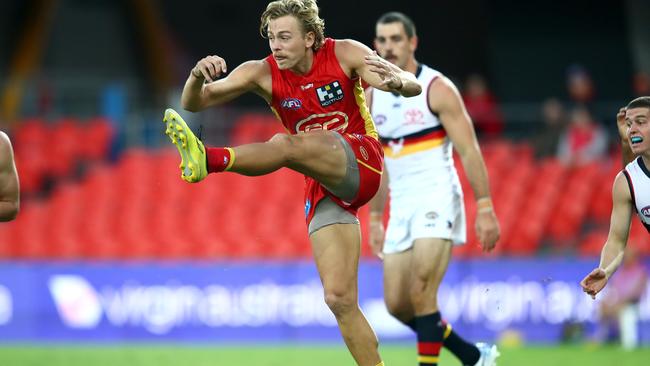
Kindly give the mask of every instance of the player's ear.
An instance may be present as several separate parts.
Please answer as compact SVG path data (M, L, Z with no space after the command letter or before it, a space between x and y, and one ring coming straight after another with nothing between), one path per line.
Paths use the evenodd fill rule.
M409 40L411 51L414 52L417 50L419 40L417 36L418 35L413 35Z
M315 33L310 31L305 34L306 47L308 48L312 48L315 42Z

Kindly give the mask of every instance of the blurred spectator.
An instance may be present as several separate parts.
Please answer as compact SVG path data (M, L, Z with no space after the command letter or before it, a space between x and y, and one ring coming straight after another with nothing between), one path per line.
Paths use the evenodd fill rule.
M640 72L635 73L633 77L633 91L635 97L646 96L650 95L650 76L646 73L642 71L638 71Z
M558 150L558 156L562 162L568 165L582 165L590 162L602 157L606 152L608 141L606 133L602 127L594 121L589 111L583 106L578 106L571 111L569 125L566 130L562 133L559 143Z
M541 130L536 133L532 142L536 157L541 158L553 156L557 155L559 141L566 127L566 112L560 101L556 98L550 98L543 102L541 111L542 123Z
M632 245L628 245L625 254L622 265L609 281L609 286L601 302L599 311L600 321L596 336L598 341L603 342L612 339L614 334L617 333L624 349L633 349L637 347L639 341L638 333L639 311L638 306L647 286L648 273L641 261L636 250Z
M595 89L593 81L587 70L582 65L571 65L567 71L567 91L572 102L578 105L587 106L592 102L595 96Z
M466 81L463 95L463 99L467 110L472 119L478 135L482 138L492 138L499 137L502 133L504 127L503 118L497 104L496 99L493 94L488 88L486 81L481 75L475 74L471 74Z

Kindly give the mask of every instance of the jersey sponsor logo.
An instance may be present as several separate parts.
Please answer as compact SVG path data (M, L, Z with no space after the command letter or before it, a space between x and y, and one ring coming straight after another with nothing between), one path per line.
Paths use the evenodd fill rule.
M434 219L438 218L438 214L436 212L432 211L425 213L425 217L428 219L434 220Z
M424 124L424 114L421 110L417 109L407 109L409 110L405 111L404 118L404 124L407 125L413 125Z
M386 121L387 119L386 115L380 114L373 117L374 121L377 126L383 125Z
M303 133L312 131L323 130L339 131L344 132L348 125L348 117L345 113L338 111L319 114L314 114L298 122L295 127L296 133Z
M650 206L644 206L640 211L643 216L647 218L650 218Z
M337 80L331 83L317 88L316 90L319 101L321 106L325 107L343 99L344 95L340 84Z
M296 110L302 107L302 103L299 99L295 98L285 98L281 103L281 107L286 109L295 110Z
M313 87L313 83L309 83L305 85L302 85L300 86L302 91L309 89Z

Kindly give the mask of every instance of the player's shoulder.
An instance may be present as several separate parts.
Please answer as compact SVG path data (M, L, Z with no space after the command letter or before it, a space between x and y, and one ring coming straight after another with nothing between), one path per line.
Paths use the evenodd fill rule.
M251 60L243 62L243 63L237 67L240 68L250 73L254 74L261 73L270 72L271 67L268 60L265 58L258 60Z
M452 97L458 97L460 94L456 86L453 81L443 74L439 72L435 72L437 73L431 80L428 86L428 92L430 96L435 98Z
M615 198L618 197L631 197L630 185L633 183L628 180L629 178L624 168L617 174L614 180L613 185L612 192Z
M336 55L340 59L350 59L352 58L357 59L363 56L371 54L372 52L367 46L360 42L353 39L332 39Z

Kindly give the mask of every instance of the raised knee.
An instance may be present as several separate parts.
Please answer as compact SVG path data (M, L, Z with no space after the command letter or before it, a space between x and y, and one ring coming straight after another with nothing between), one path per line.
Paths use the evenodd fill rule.
M354 297L349 294L342 291L326 291L325 296L325 301L327 305L335 316L339 316L344 315L352 311L357 305L354 300Z

